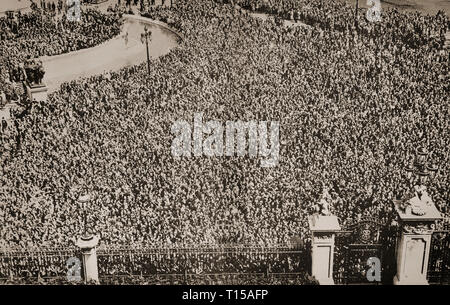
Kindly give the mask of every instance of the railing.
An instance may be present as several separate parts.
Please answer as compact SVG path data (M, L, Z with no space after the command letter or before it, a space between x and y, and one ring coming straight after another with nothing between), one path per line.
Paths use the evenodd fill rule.
M98 248L97 253L100 283L137 283L141 282L154 283L220 283L237 284L241 283L257 284L261 282L276 283L305 282L309 261L309 251L288 245L277 245L269 247L250 245L206 245L199 247L145 248ZM81 260L81 254L77 249L57 248L50 249L0 249L0 283L35 283L41 281L48 283L62 284L67 283L67 278L69 267L68 262L69 258L75 257Z
M261 252L262 251L287 251L298 250L302 248L294 244L274 244L268 245L246 244L231 243L229 244L201 244L193 246L191 245L163 246L165 247L146 247L141 245L134 247L129 246L127 247L116 247L108 245L99 246L97 251L115 252L113 251L119 252L128 251L153 252L157 253L165 252L169 253L174 252L191 252L214 251L218 251L222 252L227 251L231 251L252 250Z
M450 231L435 231L432 236L431 241L431 245L427 277L430 284L450 284Z
M303 272L299 273L273 273L269 274L261 273L230 273L200 274L166 274L142 276L116 275L103 276L101 283L104 284L140 284L187 285L197 285L201 284L214 285L260 285L305 284L316 284L316 282Z
M445 217L438 221L437 222L437 230L440 231L450 231L450 217Z
M80 254L76 249L56 248L57 249L35 250L10 250L0 249L0 281L4 281L8 279L16 278L18 279L23 278L48 279L61 279L66 277L68 269L67 262L70 257L75 257L81 260Z
M301 248L290 245L277 245L269 247L250 245L207 245L195 247L148 248L98 248L97 253L100 283L131 284L145 283L152 284L293 284L314 282L307 276L311 265L309 248ZM395 228L383 227L378 231L376 223L374 230L369 233L371 226L365 222L363 226L351 226L352 230L336 232L334 279L337 284L369 283L364 275L367 270L367 257L379 257L382 264L382 283L391 284L396 271L395 258L396 241L399 231ZM28 283L39 281L62 284L67 283L68 267L68 259L74 257L82 260L78 249L54 248L52 249L31 249L26 251L19 249L0 249L0 284L17 281ZM450 231L435 231L432 236L427 278L430 284L450 284Z
M396 255L395 253L397 240L400 235L399 228L380 223L372 219L368 219L346 226L343 231L336 232L333 275L336 284L391 284L396 271ZM367 261L371 256L380 259L381 265L381 282L368 282L366 275L369 268Z
M99 279L112 276L137 276L174 275L181 274L185 276L189 275L202 276L206 274L252 274L289 273L306 272L309 254L303 249L298 249L287 246L279 247L239 246L217 247L203 248L176 248L160 249L156 248L140 249L98 249Z

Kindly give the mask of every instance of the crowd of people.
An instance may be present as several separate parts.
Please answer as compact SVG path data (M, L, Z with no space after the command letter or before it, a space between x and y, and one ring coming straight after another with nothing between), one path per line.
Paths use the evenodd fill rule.
M312 277L305 273L301 275L291 276L279 275L263 276L259 274L227 274L205 275L165 275L137 276L107 276L100 279L102 285L317 285L318 282ZM63 277L39 278L26 277L22 278L14 278L0 279L0 284L7 285L36 285L37 282L40 285L85 285L84 281L74 282L68 281ZM96 281L89 281L87 285L97 285Z
M232 2L240 6L255 12L262 12L275 15L281 18L296 21L301 21L311 25L317 26L325 30L332 31L336 30L350 33L356 31L373 39L381 38L391 40L395 43L399 42L404 43L411 47L415 47L429 43L441 43L448 26L448 18L444 11L440 10L436 15L424 15L419 12L413 13L409 12L405 13L395 9L387 9L381 8L382 22L372 22L366 18L367 9L360 8L355 17L355 8L343 1L274 0L237 0ZM222 0L226 2L229 0Z
M127 276L111 276L103 278L102 281L105 285L133 285L131 284L140 285L316 285L318 282L312 277L305 273L300 275L291 276L281 275L280 274L267 276L259 274L246 273L244 274L226 274L204 275L155 275L143 277Z
M155 274L183 274L192 275L228 273L232 274L245 273L261 274L298 273L306 272L308 268L308 261L303 250L268 248L219 248L215 245L215 248L205 249L156 249L150 250L122 249L117 251L100 250L99 255L99 274L120 276L127 275L136 275L147 276Z
M74 257L78 254L72 250L54 248L50 250L41 249L42 251L18 251L12 251L0 252L0 285L5 281L11 280L22 279L27 280L32 278L34 282L38 279L44 281L58 277L66 280L69 268L67 261L70 257Z
M36 102L26 115L17 118L7 137L3 137L0 159L0 247L62 246L72 244L83 229L83 209L76 200L80 195L89 194L92 200L87 204L88 230L100 235L102 244L107 246L154 247L240 243L261 245L288 244L297 236L307 243L310 237L307 217L313 213L325 187L329 190L332 200L330 209L344 226L367 216L375 217L389 225L395 217L392 202L408 193L411 186L403 170L418 146L426 147L439 169L433 180L427 183L428 191L440 211L449 217L450 165L448 151L450 140L448 129L448 51L442 50L440 39L432 42L423 31L405 41L394 37L412 20L428 30L430 20L441 26L448 27L448 17L442 14L425 18L416 14L386 11L386 16L396 16L393 24L389 18L384 19L375 34L369 37L362 31L341 30L344 24L351 26L345 6L336 5L339 1L309 1L309 9L299 6L300 16L317 16L312 27L283 27L270 18L266 20L251 17L248 12L227 3L203 0L179 0L176 7L153 9L145 15L167 21L185 36L179 47L164 56L152 60L149 75L145 64L66 83L45 102ZM280 160L277 167L261 168L257 159L246 157L197 157L176 159L171 155L172 123L183 118L190 122L197 112L203 112L203 120L280 121ZM335 10L330 18L321 18L328 10Z
M92 47L110 39L120 33L122 23L120 14L104 14L96 10L87 8L82 13L80 22L68 20L65 10L58 12L44 2L40 8L35 4L31 12L25 13L20 12L0 18L0 91L4 92L9 100L17 100L23 92L19 87L12 85L25 79L22 71L24 60L44 56L52 56Z

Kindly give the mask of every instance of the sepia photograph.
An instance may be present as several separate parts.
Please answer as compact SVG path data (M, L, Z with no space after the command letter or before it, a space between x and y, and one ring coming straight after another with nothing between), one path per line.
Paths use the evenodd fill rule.
M265 302L278 286L309 286L450 285L450 57L450 0L0 0L0 286L170 286L181 290L173 295L177 302Z

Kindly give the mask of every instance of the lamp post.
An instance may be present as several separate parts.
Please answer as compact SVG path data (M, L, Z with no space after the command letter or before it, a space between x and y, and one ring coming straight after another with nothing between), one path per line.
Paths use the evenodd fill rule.
M438 169L433 163L428 163L427 159L430 154L425 147L420 147L416 149L416 150L414 159L407 164L404 169L409 180L409 187L421 201L424 194L427 196L425 184L426 184L429 177L433 178ZM405 198L403 205L404 210L419 215L423 213L419 207L415 207L415 211L409 200L410 198Z
M144 29L144 33L141 33L141 42L144 43L144 38L145 40L147 56L147 62L148 72L150 75L150 63L149 50L149 46L148 44L151 39L152 32L148 30L147 26L145 26Z
M407 176L411 183L415 183L415 179L419 184L423 185L428 181L428 177L433 178L439 168L435 164L427 162L427 157L430 155L426 148L420 147L416 151L415 158L405 167L405 171L407 174Z
M89 240L93 237L88 233L87 228L87 205L91 198L89 194L85 195L83 195L78 198L78 202L80 206L83 210L83 215L84 227L83 234L81 238L84 240Z

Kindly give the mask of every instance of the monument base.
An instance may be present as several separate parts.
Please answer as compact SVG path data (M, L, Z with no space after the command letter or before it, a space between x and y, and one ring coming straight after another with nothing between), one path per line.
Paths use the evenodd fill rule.
M400 280L397 275L394 277L393 284L396 285L429 285L428 281L426 280Z
M47 93L48 89L46 85L45 84L35 85L36 84L31 85L27 82L25 85L26 87L27 95L31 101L38 101L36 102L43 101L47 101Z

